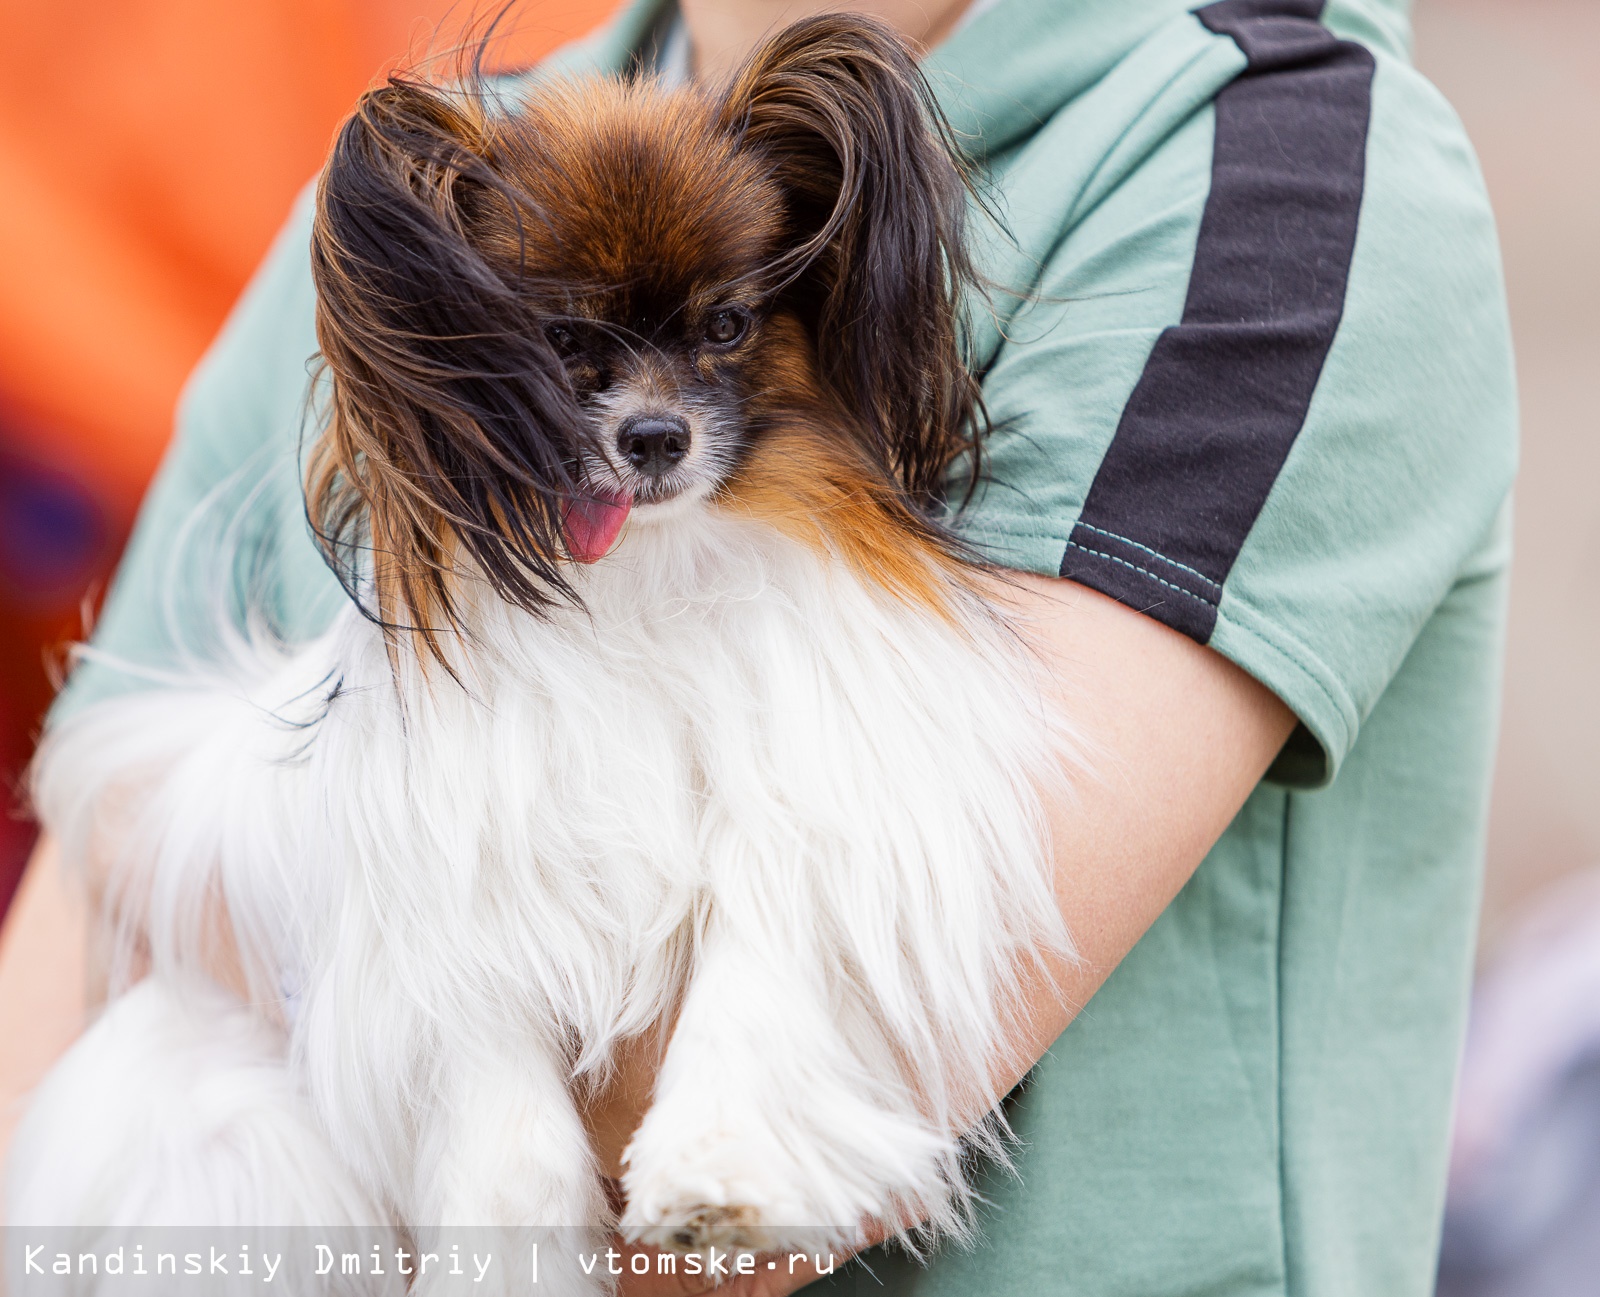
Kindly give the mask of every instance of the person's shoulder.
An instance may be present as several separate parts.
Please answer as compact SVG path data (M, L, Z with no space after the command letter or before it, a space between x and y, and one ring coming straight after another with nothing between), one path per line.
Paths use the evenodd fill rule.
M1449 409L1456 418L1430 420L1441 437L1494 443L1502 449L1495 466L1502 485L1511 472L1516 423L1514 368L1499 241L1490 200L1472 145L1460 120L1443 95L1405 59L1378 50L1374 57L1360 215L1339 345L1351 354L1366 353L1372 365L1395 370L1433 411Z
M1489 197L1473 147L1460 119L1442 93L1405 59L1378 51L1374 58L1367 150L1367 190L1363 204L1363 219L1373 225L1381 221L1421 264L1447 264L1498 280L1501 272L1497 238Z

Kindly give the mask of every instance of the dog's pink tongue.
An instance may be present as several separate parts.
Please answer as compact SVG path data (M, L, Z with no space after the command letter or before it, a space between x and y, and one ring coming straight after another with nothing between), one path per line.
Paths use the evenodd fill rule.
M593 563L606 555L614 544L628 516L632 503L631 495L592 487L588 495L567 501L564 517L568 550L574 560L583 563Z

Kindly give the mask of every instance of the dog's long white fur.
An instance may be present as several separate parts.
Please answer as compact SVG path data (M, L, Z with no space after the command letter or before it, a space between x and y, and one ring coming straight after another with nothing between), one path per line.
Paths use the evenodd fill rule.
M576 573L585 607L538 619L483 595L454 654L459 683L400 652L398 683L381 632L350 607L320 639L292 650L254 645L211 677L92 705L51 731L35 766L35 803L69 860L113 879L126 942L148 946L149 979L120 998L47 1081L29 1113L8 1174L13 1220L136 1218L148 1187L138 1151L165 1140L163 1219L224 1224L298 1195L343 1223L372 1212L412 1224L606 1225L606 1208L572 1095L606 1070L616 1043L679 1011L652 1108L627 1153L625 1228L650 1239L707 1207L769 1246L799 1226L851 1237L864 1217L965 1228L960 1136L986 1102L1020 963L1068 944L1054 899L1041 798L1061 795L1070 741L1029 652L984 600L956 590L950 617L900 599L764 524L705 504L653 522L636 518L610 557ZM214 1144L138 1127L192 1123L180 1095L203 1082L239 1099L218 1121L273 1124L295 1154L253 1164L219 1161ZM223 914L232 923L260 1012L194 986ZM114 1112L125 1128L97 1165L84 1163L81 1113ZM281 1181L219 1196L216 1179L250 1174Z

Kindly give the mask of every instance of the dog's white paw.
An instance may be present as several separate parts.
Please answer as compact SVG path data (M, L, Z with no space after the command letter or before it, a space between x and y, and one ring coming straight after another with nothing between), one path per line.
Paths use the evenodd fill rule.
M676 1252L699 1252L711 1247L762 1252L812 1247L821 1239L839 1239L854 1233L854 1223L830 1221L828 1205L805 1191L805 1175L775 1140L754 1134L741 1138L728 1129L663 1148L644 1130L629 1150L624 1186L628 1204L620 1225L625 1238Z
M733 1251L766 1252L784 1245L761 1221L759 1209L743 1205L717 1206L701 1203L687 1203L663 1212L668 1223L625 1227L625 1236L631 1241L667 1251L684 1252L703 1252L714 1246Z

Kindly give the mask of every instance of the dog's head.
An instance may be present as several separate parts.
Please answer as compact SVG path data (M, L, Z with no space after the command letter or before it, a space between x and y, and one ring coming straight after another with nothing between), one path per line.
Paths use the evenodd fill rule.
M959 161L917 66L898 36L872 20L836 15L799 22L771 40L716 94L619 80L543 83L512 101L473 79L449 91L402 78L368 94L341 131L319 189L313 245L321 351L332 381L331 420L310 464L307 507L337 569L348 576L370 539L380 618L415 630L437 652L434 630L458 621L453 585L463 558L503 597L534 612L572 593L563 564L603 555L630 509L640 521L728 492L764 446L804 425L809 458L844 462L911 515L933 502L948 464L972 445L977 392L958 355L957 303L971 274L961 240L966 191Z

